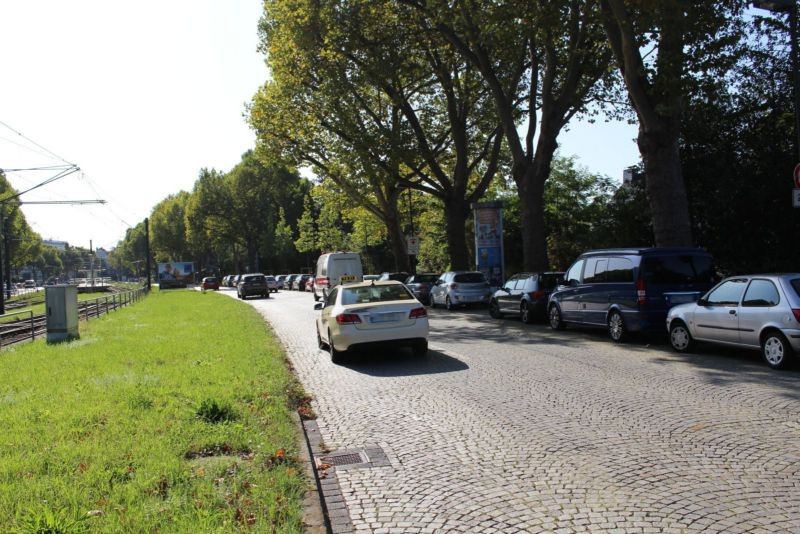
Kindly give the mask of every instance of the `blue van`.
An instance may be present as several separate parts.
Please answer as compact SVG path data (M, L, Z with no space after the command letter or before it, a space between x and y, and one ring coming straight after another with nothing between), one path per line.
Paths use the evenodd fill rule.
M715 276L712 256L704 250L693 248L637 248L633 249L607 249L585 252L566 271L563 282L552 294L548 303L548 318L551 328L558 330L570 324L576 325L607 328L611 339L617 342L625 340L629 332L662 331L668 310L676 304L695 301L715 284Z

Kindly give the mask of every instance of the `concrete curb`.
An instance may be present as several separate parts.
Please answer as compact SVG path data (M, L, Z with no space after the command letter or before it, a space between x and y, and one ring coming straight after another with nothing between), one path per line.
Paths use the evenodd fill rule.
M311 534L331 534L323 509L323 496L311 453L311 448L305 426L298 413L292 411L292 417L298 428L299 441L298 446L299 456L303 466L305 477L310 482L303 499L303 516L302 520L304 532Z

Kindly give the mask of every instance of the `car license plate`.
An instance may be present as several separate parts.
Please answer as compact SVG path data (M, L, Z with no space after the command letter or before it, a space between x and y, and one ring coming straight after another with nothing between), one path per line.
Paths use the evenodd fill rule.
M343 275L339 278L341 283L354 281L356 280L356 276L354 275Z
M394 313L382 313L384 314L370 315L370 323L378 323L391 322L399 320L402 316L402 314Z

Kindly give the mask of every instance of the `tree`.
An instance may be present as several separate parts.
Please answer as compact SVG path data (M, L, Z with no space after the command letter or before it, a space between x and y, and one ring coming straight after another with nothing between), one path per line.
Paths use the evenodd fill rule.
M564 0L534 3L521 0L501 3L485 1L452 2L445 1L400 0L405 4L413 7L472 65L480 72L492 96L496 115L512 160L511 172L520 200L524 269L543 270L548 268L544 214L544 191L561 130L575 114L584 109L598 87L598 81L606 74L610 54L606 48L594 1ZM523 136L518 129L521 122L527 125Z
M150 218L151 248L156 261L180 261L184 259L188 252L187 234L185 220L186 208L190 195L186 192L182 191L176 194L170 195L156 205L151 212Z
M638 143L644 164L647 194L653 219L656 246L692 246L692 239L688 203L681 167L679 145L682 119L688 96L705 78L726 70L734 56L731 46L738 42L736 20L742 4L731 0L716 2L692 2L688 0L652 0L645 3L632 0L600 0L603 23L616 61L639 121Z

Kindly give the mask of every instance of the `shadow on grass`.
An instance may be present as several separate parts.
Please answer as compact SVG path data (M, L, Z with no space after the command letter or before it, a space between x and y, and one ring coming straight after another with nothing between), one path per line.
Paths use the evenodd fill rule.
M457 359L437 351L429 350L426 357L414 356L409 348L397 348L380 351L368 351L348 353L342 365L357 372L378 377L391 377L425 375L447 373L469 370L469 365Z

